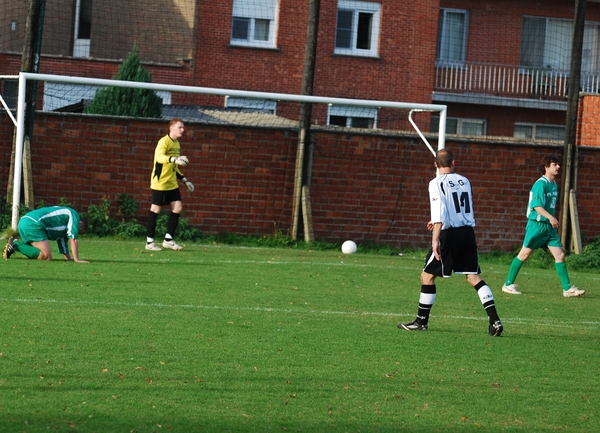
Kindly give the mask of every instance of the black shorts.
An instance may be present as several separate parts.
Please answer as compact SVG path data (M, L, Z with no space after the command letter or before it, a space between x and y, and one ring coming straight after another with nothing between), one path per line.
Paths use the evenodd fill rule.
M181 194L179 188L175 188L177 189L166 191L152 190L152 204L160 206L164 206L176 201L182 201Z
M478 261L478 254L474 231L473 227L467 226L449 229L441 231L440 237L441 260L437 260L432 251L427 255L423 271L436 276L450 277L453 271L456 274L479 274L481 273Z

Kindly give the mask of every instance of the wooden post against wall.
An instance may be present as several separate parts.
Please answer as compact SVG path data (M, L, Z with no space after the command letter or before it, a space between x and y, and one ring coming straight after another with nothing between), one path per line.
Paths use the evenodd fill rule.
M25 137L24 143L23 154L23 179L24 191L23 189L24 197L24 203L26 207L30 209L34 209L35 207L34 201L32 173L30 141L29 137Z
M569 248L571 244L571 233L569 221L570 214L569 210L570 196L571 189L574 189L577 182L577 170L573 168L577 166L577 153L576 148L577 122L580 86L581 68L583 41L585 22L586 0L575 0L575 19L571 58L570 71L568 87L568 94L566 123L561 182L561 198L562 202L561 213L561 242L565 248Z
M575 254L582 254L582 245L578 214L577 204L576 197L576 192L572 189L569 194L570 214L571 221L572 225L572 236L573 240L572 245L572 249Z
M312 114L312 107L310 103L301 103L298 139L298 144L293 199L293 209L291 237L296 240L300 231L300 223L304 221L312 221L312 215L306 215L310 210L310 205L303 207L303 186L310 186L310 176L312 159L310 126ZM309 7L302 87L302 95L313 96L316 53L318 34L318 25L320 9L320 0L309 0ZM312 223L309 231L312 231Z

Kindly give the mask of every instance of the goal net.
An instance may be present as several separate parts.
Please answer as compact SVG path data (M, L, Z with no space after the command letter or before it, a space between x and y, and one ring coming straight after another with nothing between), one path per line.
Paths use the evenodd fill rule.
M161 119L181 118L186 123L213 125L224 125L233 129L244 127L298 131L301 127L302 105L310 107L310 129L329 130L379 134L417 134L431 153L445 146L446 109L444 105L337 98L187 86L27 73L19 74L16 113L15 171L13 178L13 228L17 225L22 180L23 146L27 133L24 128L26 92L29 83L35 83L37 109L46 112L79 113L89 113L89 108L102 94L105 99L116 99L114 115L127 116L127 111L117 111L125 106L142 104L148 94L160 100L159 110L152 115ZM109 143L111 137L103 137L104 143L116 145L123 137L114 137L115 143ZM431 139L438 141L433 145L429 143ZM296 173L296 177L302 177L302 173Z

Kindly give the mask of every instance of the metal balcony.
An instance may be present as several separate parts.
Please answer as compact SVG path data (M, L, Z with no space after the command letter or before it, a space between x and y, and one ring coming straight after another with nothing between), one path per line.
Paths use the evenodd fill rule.
M439 92L472 93L500 97L535 99L566 100L569 72L562 70L533 68L529 67L476 63L465 62L465 63L449 63L439 64L436 68L434 91ZM598 74L589 78L589 84L586 80L585 87L592 87L598 92Z

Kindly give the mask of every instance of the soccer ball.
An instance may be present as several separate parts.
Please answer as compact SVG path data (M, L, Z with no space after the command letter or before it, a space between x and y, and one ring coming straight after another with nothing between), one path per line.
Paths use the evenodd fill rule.
M355 242L351 240L347 240L342 244L342 248L341 249L344 254L352 254L356 253L357 249L357 246Z

